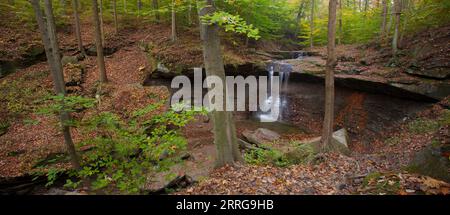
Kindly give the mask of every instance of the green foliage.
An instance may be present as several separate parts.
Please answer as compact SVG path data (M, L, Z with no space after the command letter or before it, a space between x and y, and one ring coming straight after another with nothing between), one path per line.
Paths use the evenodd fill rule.
M252 23L248 25L239 15L232 15L226 12L222 11L218 11L211 15L206 15L202 17L201 18L202 22L209 24L216 24L224 28L226 32L230 31L238 34L242 34L249 38L253 38L253 39L257 40L261 37L259 34L259 29L253 27Z
M271 1L273 0L226 0L222 1L216 1L217 6L220 10L237 15L244 18L245 22L257 29L259 29L261 37L267 39L272 39L282 37L288 29L295 27L293 12L297 5L289 3L289 1L285 0Z
M86 138L79 143L80 147L88 147L92 149L82 153L82 166L81 170L71 173L78 181L67 180L67 187L75 187L85 180L89 179L93 190L99 189L112 192L118 191L126 193L140 193L147 179L151 174L162 171L168 171L170 167L181 160L177 153L185 150L187 142L181 135L178 130L194 118L196 114L203 113L192 110L179 111L177 112L172 109L162 113L156 113L166 102L161 101L131 113L129 118L124 119L112 112L101 112L69 124L82 133ZM46 108L41 109L40 113L53 114L62 110L73 112L86 108L93 108L95 100L78 96L51 96L47 102Z
M62 111L64 111L70 113L77 112L86 109L94 107L96 100L94 99L84 97L80 96L65 96L61 94L60 95L52 96L48 96L45 100L47 105L43 105L38 111L38 113L43 114L57 114Z
M268 165L266 164L274 165L280 167L285 167L291 164L289 162L285 157L282 152L274 149L267 150L258 148L259 149L251 150L249 151L244 154L244 158L246 162L246 163L258 165Z
M412 132L420 134L424 133L435 132L442 126L450 125L450 110L444 110L442 114L436 119L429 119L419 118L409 123L409 130Z
M29 75L25 75L22 77L12 81L8 81L4 80L0 85L0 101L4 107L8 112L11 117L16 116L21 114L25 114L34 111L40 104L40 100L37 98L42 98L48 96L51 91L43 88L35 83L39 81L38 79L39 77L32 76L33 74Z
M1 122L0 120L0 135L1 135L5 134L10 126L10 123L7 121L3 121L3 118Z
M435 120L423 119L417 119L409 124L409 129L411 132L420 134L423 133L433 132L439 129L439 122Z

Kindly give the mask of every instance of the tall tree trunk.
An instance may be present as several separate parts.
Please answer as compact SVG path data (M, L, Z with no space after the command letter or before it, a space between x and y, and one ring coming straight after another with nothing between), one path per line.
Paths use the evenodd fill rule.
M386 31L387 17L388 8L387 7L387 0L382 0L382 14L381 12L382 18L382 22L380 32L380 43L383 43L383 41L386 35Z
M187 16L188 20L188 26L191 26L192 24L192 15L191 17L192 9L192 4L191 0L188 0L188 18Z
M117 12L117 0L113 0L113 12L114 20L115 32L117 35L118 31L118 27Z
M123 4L124 14L128 13L127 12L127 1L125 0L123 0Z
M158 23L160 21L160 17L159 8L158 0L154 0L152 1L153 3L153 8L155 11L155 17Z
M339 0L339 19L338 23L339 27L339 31L338 44L340 45L342 41L343 35L343 31L342 14L342 0Z
M402 28L400 33L399 42L398 42L400 47L401 45L402 47L402 43L406 29L408 21L408 18L406 13L410 10L410 4L413 4L413 2L411 2L408 0L403 0L402 7L402 11L404 15L403 17L403 21Z
M39 0L32 0L31 3L33 7L38 25L44 45L46 55L47 59L51 72L53 80L55 92L56 94L65 95L65 84L64 80L62 67L60 59L58 42L56 36L56 31L51 2L51 0L45 0L45 5L44 9L46 16L44 20L40 5ZM75 149L75 147L71 135L69 127L65 124L70 120L70 115L64 111L60 111L60 118L64 140L66 147L71 158L71 163L75 169L80 169L80 161ZM62 105L64 107L64 101Z
M300 32L300 26L301 18L302 18L304 14L304 10L305 0L302 0L300 1L299 10L297 14L296 21L295 25L296 24L295 34L295 38L297 38Z
M311 6L310 23L310 46L312 49L314 45L313 43L313 39L314 23L314 14L315 4L315 0L311 0Z
M138 0L137 2L138 16L139 17L140 17L141 7L142 3L141 0Z
M97 58L99 70L99 74L100 82L103 83L107 82L107 78L106 73L104 58L102 41L101 34L101 25L99 17L98 5L97 0L92 0L92 12L95 30L96 45L97 51Z
M177 39L177 35L176 22L176 16L175 5L176 1L174 0L172 0L172 4L171 19L171 29L172 33L171 38L174 43Z
M79 50L83 56L86 56L82 41L81 32L80 21L78 11L78 4L79 6L78 0L72 0L73 13L75 25L75 30L78 47Z
M326 66L325 89L325 112L323 125L322 140L321 139L322 144L321 149L326 151L327 147L332 147L333 136L332 138L334 119L334 73L334 69L336 65L335 46L335 42L336 22L336 8L337 0L330 0L329 3L328 33L327 58Z
M226 103L226 99L223 103L223 111L214 110L211 114L214 126L214 140L216 147L217 154L216 167L221 167L228 164L230 165L243 160L238 149L235 126L233 120L232 113L225 111ZM203 49L204 63L207 76L218 76L223 81L223 86L226 86L225 81L225 73L223 60L221 51L220 40L218 32L218 25L209 25L201 22L201 37L203 44ZM207 4L200 12L199 16L212 14L216 11L212 1L208 0ZM224 99L227 98L225 87L224 88Z
M105 46L104 28L103 17L103 0L99 0L100 2L99 9L100 7L100 16L99 14L100 26L101 27L100 30L101 34L102 46Z
M394 33L392 41L392 50L394 58L397 54L398 48L399 28L400 22L401 9L401 5L400 0L394 0Z

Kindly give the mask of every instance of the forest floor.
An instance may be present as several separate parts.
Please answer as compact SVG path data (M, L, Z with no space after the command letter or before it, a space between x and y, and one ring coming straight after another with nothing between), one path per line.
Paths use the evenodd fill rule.
M202 169L197 174L201 176L194 185L176 192L176 194L358 194L415 194L419 193L448 194L450 187L444 182L425 176L409 173L405 168L413 158L415 153L429 145L435 140L449 144L449 96L447 98L418 114L417 118L403 122L401 126L384 135L385 139L372 143L373 153L358 151L357 145L352 148L353 152L350 157L336 154L324 154L319 156L315 164L302 164L279 167L268 165L239 165L212 170L215 150L212 140L211 123L200 119L186 127L183 131L189 142L188 148L193 159L187 161L191 166L187 169ZM105 28L106 36L106 47L116 50L106 57L106 68L109 80L99 109L124 114L143 107L147 104L168 98L169 93L165 87L142 87L143 83L153 68L148 59L148 54L142 48L142 44L150 44L152 54L168 65L180 64L186 67L202 66L202 53L198 32L191 30L180 31L180 40L174 43L169 40L170 30L168 26L151 24L144 27L122 29L118 35L113 34L112 24L108 23ZM5 128L0 130L0 178L9 178L30 174L39 162L65 152L62 134L57 130L57 118L36 114L34 102L52 91L52 82L46 61L37 61L32 64L0 79L0 90L4 92L0 106L0 117ZM39 44L39 34L21 29L11 29L2 25L0 30L5 33L0 35L1 61L22 61L32 46ZM229 40L225 40L225 61L229 64L242 64L266 61L271 58L235 45ZM95 56L89 56L80 63L85 67L81 83L73 93L91 97L96 93L98 75ZM68 28L57 33L64 55L76 55L76 42L72 31ZM362 62L358 46L340 46L336 49L347 56L355 55L351 61ZM83 38L86 48L93 47L93 32L88 23L83 23ZM422 129L429 124L420 125L418 129L410 125L418 120L427 122L444 121L445 125L430 129ZM379 49L373 51L375 57L363 60L367 62L380 60L384 64L387 59L377 54L387 52ZM300 139L311 136L304 134L282 135L282 139ZM432 59L438 58L449 53L445 51L433 53ZM73 128L74 141L78 142L83 137ZM58 163L60 168L70 168L70 163ZM324 48L320 47L310 51L323 52ZM273 51L277 49L272 46L262 51ZM239 134L246 128L238 124ZM369 73L373 68L366 68Z

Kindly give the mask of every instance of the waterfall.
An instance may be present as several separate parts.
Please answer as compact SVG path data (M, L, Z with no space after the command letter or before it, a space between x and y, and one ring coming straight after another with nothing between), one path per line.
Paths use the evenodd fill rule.
M268 75L268 97L261 106L264 107L270 107L277 110L275 114L272 112L260 112L257 117L262 121L278 121L282 120L283 106L287 105L286 97L285 95L288 91L288 87L290 72L292 71L292 67L290 64L279 61L274 61L267 67ZM271 91L273 84L275 78L279 78L279 95L275 97L272 95ZM276 73L279 76L275 76Z

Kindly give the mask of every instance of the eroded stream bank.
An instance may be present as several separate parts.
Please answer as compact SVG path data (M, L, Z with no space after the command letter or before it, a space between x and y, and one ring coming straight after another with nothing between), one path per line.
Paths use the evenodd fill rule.
M336 80L335 129L346 128L351 138L350 147L354 147L367 152L371 151L370 143L377 139L387 138L379 135L396 128L402 122L412 117L418 112L430 106L434 100L428 97L394 87L388 84L370 82L366 84L362 83L351 87L352 81L340 79ZM293 71L291 65L282 61L271 61L264 67L251 65L247 65L236 68L226 68L226 76L233 76L241 75L245 77L252 75L259 77L266 76L269 83L272 76L282 78L282 84L280 94L280 100L276 102L280 109L280 115L276 123L264 122L259 122L263 114L259 111L255 112L245 111L235 112L235 118L242 125L257 126L267 128L281 132L285 129L291 132L297 128L297 133L312 135L320 135L324 109L324 81L322 77ZM161 76L159 71L155 77L149 76L143 84L148 86L163 85L169 88L172 94L179 89L170 89L170 85L173 75ZM301 56L297 60L301 61L306 54L297 51L293 56ZM193 83L193 73L186 73ZM203 96L208 91L203 88ZM282 129L276 128L283 124ZM246 94L248 99L248 86ZM203 70L203 81L205 75Z

